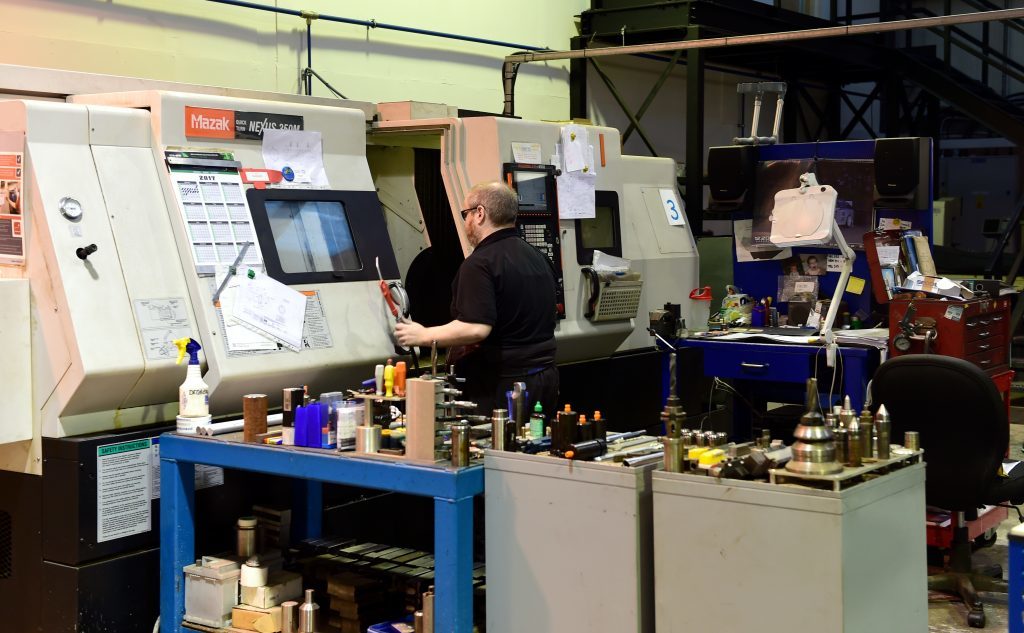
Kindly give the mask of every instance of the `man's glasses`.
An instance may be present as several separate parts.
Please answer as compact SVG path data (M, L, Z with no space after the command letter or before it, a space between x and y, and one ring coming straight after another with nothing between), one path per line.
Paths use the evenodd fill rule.
M475 206L461 210L460 212L463 221L465 221L468 215L473 212L480 208L483 208L483 205L475 205Z

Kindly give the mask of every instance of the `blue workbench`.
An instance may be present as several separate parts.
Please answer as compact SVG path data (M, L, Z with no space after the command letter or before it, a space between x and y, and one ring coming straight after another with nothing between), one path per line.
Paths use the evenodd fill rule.
M458 469L411 464L310 449L249 444L216 438L165 434L160 438L161 478L160 519L160 612L162 633L181 633L184 610L184 567L195 562L194 489L195 464L202 464L305 480L303 506L295 509L296 531L300 537L320 536L322 509L322 483L341 484L429 497L435 499L435 625L437 632L470 633L473 627L472 586L473 548L473 500L484 491L484 470L482 465Z
M740 381L737 387L744 396L755 402L762 401L803 403L807 378L815 377L818 366L819 386L823 405L827 402L831 382L819 371L825 363L826 353L821 345L756 342L751 340L731 341L712 338L689 338L675 341L678 348L695 348L703 350L703 372L705 376ZM880 351L873 346L839 345L840 361L837 357L836 368L839 376L835 382L834 400L849 394L853 409L859 412L864 403L868 383L880 363ZM734 419L734 432L743 435L748 432L738 415ZM736 413L747 412L744 406L736 406Z

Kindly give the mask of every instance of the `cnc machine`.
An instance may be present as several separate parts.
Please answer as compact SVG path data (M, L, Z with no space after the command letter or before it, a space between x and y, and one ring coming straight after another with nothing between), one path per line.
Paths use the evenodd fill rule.
M675 166L667 159L621 156L618 130L587 126L595 154L595 218L560 219L555 165L514 160L511 143L538 143L542 158L555 153L561 125L495 117L461 118L448 106L429 108L429 118L385 104L367 136L367 125L377 108L348 101L336 107L172 92L148 91L71 97L70 102L12 101L0 103L0 156L22 154L19 217L0 215L0 241L14 239L23 257L0 262L0 329L9 345L0 379L0 589L16 608L5 622L16 631L149 631L156 616L159 433L172 429L185 368L177 365L173 339L188 336L199 340L213 416L238 415L244 393L269 393L273 407L283 387L309 385L311 395L356 384L382 359L396 354L391 323L378 287L378 278L406 281L417 321L446 321L451 278L468 249L457 214L465 194L474 183L505 179L520 193L520 233L548 256L559 279L558 363L598 359L651 346L646 313L675 301L689 314L687 295L697 284L697 252L688 225L673 223L667 199L675 200ZM305 327L298 346L255 344L227 326L222 286L230 287L230 265L242 274L253 268L307 295ZM321 132L322 177L268 187L263 135L270 128ZM634 286L623 286L626 309L603 320L589 316L595 285L584 273L595 249L631 260ZM224 530L245 506L229 474L205 471L196 508ZM121 498L113 458L133 472L131 498ZM608 300L615 278L596 284ZM134 506L129 518L118 514L119 501Z

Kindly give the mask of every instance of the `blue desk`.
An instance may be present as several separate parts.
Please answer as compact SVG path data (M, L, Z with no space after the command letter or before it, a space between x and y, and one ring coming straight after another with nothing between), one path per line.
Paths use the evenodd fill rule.
M484 470L482 464L456 470L357 457L312 449L256 445L221 439L165 434L160 439L161 476L160 523L160 604L161 630L165 633L181 633L184 610L184 567L195 562L194 541L194 471L196 463L288 477L303 480L301 506L295 509L296 533L299 538L320 536L322 509L322 483L342 484L430 497L435 499L435 630L457 633L471 633L473 626L472 590L473 544L473 497L484 492Z
M727 341L711 338L690 338L676 341L679 348L697 348L703 351L703 374L707 376L738 381L737 390L752 402L803 402L806 380L815 376L816 365L823 405L827 400L831 381L824 372L826 357L823 347L816 345L744 341ZM880 362L880 352L877 348L866 346L840 345L841 362L837 357L835 370L838 374L833 395L838 398L849 394L854 409L860 411L864 402L868 383ZM737 415L734 433L738 433L744 424ZM737 413L744 408L737 406Z

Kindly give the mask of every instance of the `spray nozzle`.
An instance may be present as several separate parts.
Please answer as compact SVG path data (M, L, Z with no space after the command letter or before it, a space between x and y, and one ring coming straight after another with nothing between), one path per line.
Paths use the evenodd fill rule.
M198 352L201 348L200 344L193 339L187 337L174 340L174 343L177 347L179 352L176 364L180 364L187 353L189 356L189 365L199 365Z

